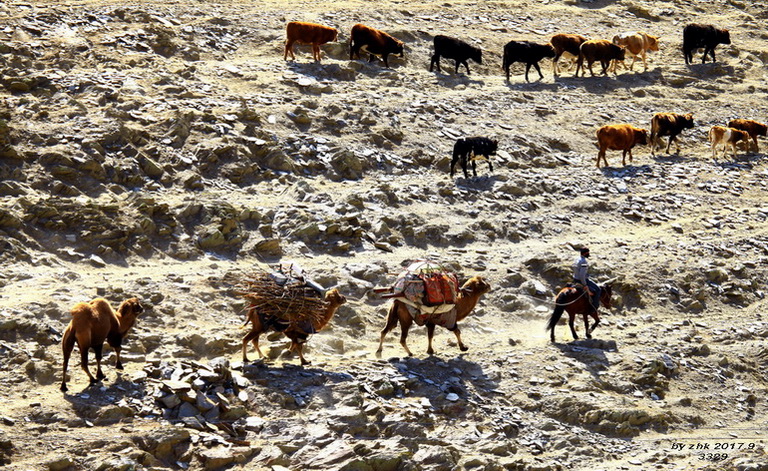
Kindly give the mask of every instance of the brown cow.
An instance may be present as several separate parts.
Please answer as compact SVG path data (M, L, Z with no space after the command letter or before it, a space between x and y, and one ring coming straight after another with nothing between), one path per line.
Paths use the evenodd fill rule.
M605 157L606 150L622 150L622 165L626 165L626 156L628 152L630 163L632 159L631 149L637 144L646 145L648 141L648 130L634 127L628 124L617 124L615 125L606 125L597 130L596 135L598 143L599 152L597 158L597 167L599 168L601 157L607 167L607 161Z
M672 113L658 113L652 118L651 125L651 136L650 136L652 156L655 156L655 151L658 139L663 136L669 136L669 141L665 152L668 153L672 142L674 141L676 145L676 151L679 155L679 144L676 138L684 129L690 129L694 127L693 115L690 113L683 115Z
M729 127L741 130L746 131L753 140L755 149L755 152L759 152L759 148L757 140L757 136L766 136L768 133L768 125L752 120L744 119L734 119L728 122ZM748 151L749 146L748 144L747 149Z
M713 158L716 158L716 150L719 145L723 145L723 152L722 156L724 157L729 146L731 148L733 159L736 155L736 144L742 140L748 147L749 143L749 134L745 131L729 127L717 126L712 126L708 134L708 138L711 144Z
M572 57L571 62L571 67L579 55L580 47L587 39L581 35L573 34L556 34L551 39L550 43L553 47L555 51L555 56L553 59L553 74L558 75L560 69L558 62L561 56L565 54Z
M583 68L583 63L585 59L592 76L595 76L591 65L596 61L600 61L602 66L602 72L605 76L612 60L623 61L625 57L625 49L606 40L599 39L585 41L580 48L580 52L577 64L577 68L575 76L578 78L579 70Z
M387 59L390 54L394 54L403 57L404 53L404 43L398 40L386 33L361 24L355 24L351 30L350 47L350 60L354 59L354 56L360 57L360 51L369 53L369 62L373 61L374 56L381 56L385 66L389 68Z
M312 45L313 60L320 61L321 55L319 46L326 43L337 39L338 31L334 28L317 24L302 22L289 22L286 27L286 39L284 57L285 61L290 53L292 60L295 60L294 49L294 43Z
M626 53L632 57L632 62L629 67L631 71L638 56L642 58L644 70L647 70L646 51L659 51L658 36L652 36L644 32L638 32L636 33L624 33L614 36L613 43L626 48Z

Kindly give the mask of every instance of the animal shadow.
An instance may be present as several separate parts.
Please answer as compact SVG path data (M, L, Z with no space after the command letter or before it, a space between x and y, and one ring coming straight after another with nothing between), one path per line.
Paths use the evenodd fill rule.
M505 81L505 85L509 90L526 91L547 91L554 92L560 89L561 87L557 82L558 77L555 77L555 82L545 82L544 79L540 79L530 82L526 82L523 75L520 75L521 79L518 81L514 80L515 75L510 78L510 81Z
M581 2L575 3L575 6L587 10L597 10L602 9L617 2L617 0L596 0L591 2Z
M463 399L470 395L472 390L481 390L492 391L498 388L498 382L486 375L481 365L464 359L464 353L452 358L441 357L439 353L422 359L415 357L407 357L402 360L398 358L389 359L388 362L404 376L418 378L419 382L414 382L409 388L409 396L420 396L427 399L435 406L439 407L437 401L446 394L454 393L459 396L459 400ZM471 390L468 385L472 386Z
M607 91L615 91L619 89L627 89L631 88L630 84L621 80L620 76L615 76L611 75L605 76L601 74L597 74L593 77L588 75L584 77L572 77L571 85L583 88L586 92L596 94L603 94Z
M499 179L494 175L482 175L477 177L472 177L466 178L459 176L455 179L456 186L461 189L473 192L492 192Z
M637 177L641 174L651 172L652 170L649 164L637 165L629 164L625 166L605 166L600 168L601 173L607 178L624 178L628 177L633 178Z
M81 418L92 422L96 425L108 425L119 422L122 418L108 414L100 415L102 410L119 402L122 398L143 399L148 395L145 384L131 381L125 373L117 371L114 382L107 386L100 381L93 384L86 384L80 392L65 392L62 397L72 405L72 410Z
M260 359L243 363L242 369L233 365L233 369L241 370L242 376L257 384L266 391L265 396L275 392L284 397L287 391L295 398L300 396L304 402L310 402L314 397L329 406L333 403L332 390L335 385L354 382L356 378L353 374L329 370L313 365L305 366L289 363L277 363ZM303 407L299 401L292 404L285 403L290 408Z
M574 359L584 364L585 368L595 377L599 377L600 373L610 368L610 363L605 355L605 351L616 351L617 349L615 341L606 341L592 338L594 339L583 339L574 341L567 343L555 343L554 345L566 356Z
M696 159L692 156L688 156L677 152L668 154L662 153L657 153L657 155L651 157L652 160L658 163L670 163L668 164L688 162Z
M701 63L700 60L696 63L691 63L686 66L691 73L697 78L714 80L723 76L731 77L735 76L735 68L732 66L724 64L720 62L711 63L713 62Z
M468 86L476 86L481 87L485 85L485 81L472 78L460 72L457 74L434 71L433 73L440 86L453 89L461 85Z
M714 165L715 165L723 169L742 170L753 170L754 166L754 160L748 157L745 159L737 155L736 160L732 159L728 156L724 159L719 156L714 161Z

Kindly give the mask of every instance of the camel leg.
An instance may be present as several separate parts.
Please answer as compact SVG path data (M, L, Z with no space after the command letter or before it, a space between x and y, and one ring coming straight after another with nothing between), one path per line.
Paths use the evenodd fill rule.
M248 343L252 341L254 345L255 349L258 353L260 358L263 358L263 355L259 347L259 338L262 331L253 330L247 334L243 339L242 354L243 352L243 362L248 362L247 353L247 347Z
M95 383L96 380L91 373L88 368L88 353L91 343L91 337L90 332L76 333L77 343L80 348L81 358L81 367L86 373L89 378L91 384ZM95 351L100 351L95 348L94 348Z
M381 334L380 335L380 343L378 348L376 351L376 355L379 359L380 358L383 350L383 344L386 334L389 331L382 330Z
M435 329L435 325L430 323L427 323L426 328L427 326L428 347L427 352L430 356L434 354L434 350L432 344Z
M91 373L88 368L88 348L84 348L86 349L81 349L81 367L85 372L89 378L90 384L96 383L96 380Z
M401 332L400 343L405 350L408 356L413 356L412 352L409 349L406 343L407 338L409 329L412 323L410 316L406 320L402 318L400 320Z
M115 367L119 370L123 370L124 369L123 365L121 361L121 355L122 337L119 335L108 335L107 340L108 344L115 350L116 356L116 363Z
M99 380L105 379L106 377L102 370L101 363L103 355L103 344L97 346L93 346L95 354L97 365L97 370L96 379Z
M291 349L292 350L297 353L300 359L301 365L303 366L311 364L312 363L308 361L304 358L303 353L303 343L301 343L295 340L292 340L292 344Z
M569 326L571 330L572 334L574 340L578 340L579 338L575 330L574 321L575 323L575 314L569 314Z
M461 351L468 351L468 346L464 345L461 339L461 334L460 329L456 326L453 331L457 339L458 345Z
M259 342L259 335L257 334L255 338L254 338L252 342L256 351L258 352L259 358L264 358L265 356L260 349Z
M76 339L73 331L67 330L64 334L62 342L63 356L63 377L60 389L65 392L68 390L66 383L66 378L69 360L75 344Z
M378 348L376 352L376 356L380 358L382 353L383 347L383 343L386 335L398 324L399 318L397 311L397 302L395 301L390 308L388 312L387 319L386 323L384 327L381 331L380 338L380 343Z
M116 363L115 368L118 370L124 370L123 363L122 365L120 353L121 355L121 348L119 347L114 347L115 352L116 356Z

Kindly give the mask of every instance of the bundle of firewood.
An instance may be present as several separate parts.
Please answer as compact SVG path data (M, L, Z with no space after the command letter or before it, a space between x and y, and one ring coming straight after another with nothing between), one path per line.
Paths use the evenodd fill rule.
M294 325L309 322L313 325L317 324L323 317L327 308L327 303L316 289L307 285L303 279L295 278L287 278L282 284L277 281L283 274L271 274L264 272L248 275L235 289L235 293L250 301L248 311L254 310L261 315L285 320Z

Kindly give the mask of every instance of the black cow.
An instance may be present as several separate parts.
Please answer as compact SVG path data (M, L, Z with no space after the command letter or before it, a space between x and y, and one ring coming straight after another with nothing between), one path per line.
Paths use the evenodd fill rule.
M450 168L450 174L453 178L455 165L459 160L465 176L468 179L468 161L471 159L473 175L477 178L476 167L476 159L472 159L471 156L485 156L489 164L489 171L492 172L492 163L490 159L490 155L495 155L498 147L498 141L483 137L471 137L469 138L459 138L456 142L453 149L453 156Z
M679 144L676 138L684 129L692 129L694 125L693 115L690 113L683 115L675 113L658 113L652 117L651 126L651 135L650 139L652 156L655 156L655 151L657 144L657 139L664 136L669 136L669 140L666 150L668 154L672 142L675 141L677 153L679 154Z
M468 58L481 65L482 55L482 50L458 39L442 35L438 35L434 37L434 46L435 52L432 57L429 70L432 72L434 65L437 64L437 70L441 73L440 60L441 56L455 60L455 73L458 73L458 69L461 64L465 65L468 75L470 74L468 64Z
M503 65L506 75L506 80L509 81L509 69L511 64L515 62L521 62L526 64L525 77L528 83L528 74L530 67L534 66L540 75L540 79L544 79L538 63L539 61L546 57L551 58L555 57L555 50L551 44L540 44L529 41L511 41L505 45L503 55Z
M715 62L715 47L719 44L731 44L729 32L727 29L721 29L712 25L698 24L689 24L683 28L683 49L686 65L693 61L693 50L700 48L704 48L702 63L706 62L707 53L711 53L712 62Z

